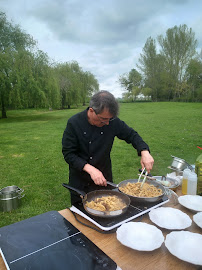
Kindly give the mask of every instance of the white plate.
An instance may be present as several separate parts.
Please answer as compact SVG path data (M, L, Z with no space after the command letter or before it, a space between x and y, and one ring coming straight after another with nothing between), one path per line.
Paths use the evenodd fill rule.
M202 212L198 212L200 213L195 214L193 217L194 222L201 228L202 228Z
M151 221L160 227L172 230L184 229L189 227L192 223L192 221L189 216L180 210L174 208L168 207L160 207L155 209L154 209L149 212L149 216Z
M133 249L141 251L151 251L156 249L160 247L164 241L164 237L162 233L158 228L153 225L148 224L143 222L127 222L129 223L122 224L117 230L117 239L124 245Z
M202 240L202 235L200 234L194 233L187 231L181 231L177 232L172 232L170 233L166 236L165 245L171 254L184 261L197 265L202 265L202 244L201 246Z
M196 195L183 195L185 196L180 196L178 199L179 203L183 206L191 210L196 211L202 211L202 196Z

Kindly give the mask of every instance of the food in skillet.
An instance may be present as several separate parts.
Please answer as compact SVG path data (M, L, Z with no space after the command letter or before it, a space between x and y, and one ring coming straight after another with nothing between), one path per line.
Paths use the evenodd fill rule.
M161 189L159 189L153 185L147 184L149 183L144 183L143 187L141 189L141 182L137 183L128 183L124 186L123 187L119 187L120 191L128 195L134 196L137 197L155 197L159 196L163 194Z
M126 207L127 205L120 199L116 196L103 196L101 197L96 199L89 202L87 200L86 205L86 206L92 209L100 211L113 211L120 210Z

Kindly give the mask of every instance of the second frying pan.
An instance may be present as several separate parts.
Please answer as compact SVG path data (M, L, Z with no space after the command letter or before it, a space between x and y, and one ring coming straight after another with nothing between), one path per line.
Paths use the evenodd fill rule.
M148 202L155 202L161 200L165 193L165 188L159 183L155 181L147 180L147 183L151 185L153 185L157 188L162 190L162 194L158 196L154 197L140 197L129 195L127 193L127 196L129 196L132 202L139 202L143 203ZM119 189L119 190L122 194L126 194L121 192L120 187L124 187L128 183L137 183L138 181L138 179L128 179L123 181L118 184L115 184L107 181L107 185L108 184Z

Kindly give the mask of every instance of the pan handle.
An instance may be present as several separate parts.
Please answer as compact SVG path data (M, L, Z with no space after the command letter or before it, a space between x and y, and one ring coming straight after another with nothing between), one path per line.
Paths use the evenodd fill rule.
M105 182L109 185L117 188L118 186L118 185L108 181Z
M147 176L152 177L153 177L151 173L148 173ZM140 174L142 171L142 169L139 169ZM145 175L145 172L142 173Z
M70 190L74 191L83 197L87 196L86 195L86 193L85 192L73 187L72 187L65 183L63 183L62 186Z

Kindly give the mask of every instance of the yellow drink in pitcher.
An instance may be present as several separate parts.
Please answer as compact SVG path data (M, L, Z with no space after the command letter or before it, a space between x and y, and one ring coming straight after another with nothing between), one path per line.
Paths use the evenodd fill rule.
M188 176L191 171L190 169L185 169L183 172L182 187L182 194L186 195L187 193L188 178Z
M182 181L182 194L186 195L187 193L187 189L188 179L183 178Z

